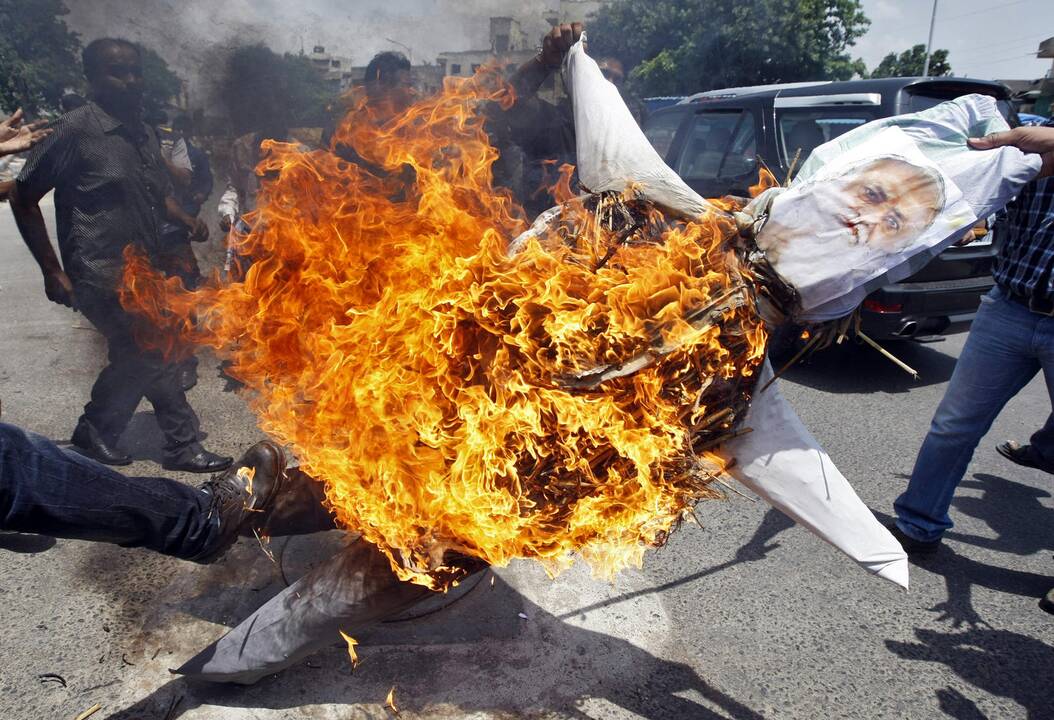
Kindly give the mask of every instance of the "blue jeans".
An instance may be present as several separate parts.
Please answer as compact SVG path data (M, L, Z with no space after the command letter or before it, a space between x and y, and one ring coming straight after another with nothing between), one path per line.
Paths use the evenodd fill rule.
M1011 299L997 285L982 301L945 394L937 409L916 461L907 489L894 503L898 528L907 535L921 541L937 540L952 524L948 512L955 490L962 478L977 446L1007 402L1042 369L1054 405L1054 318L1033 313L1023 305ZM1032 436L1030 442L1042 458L1054 460L1054 416L1052 412L1043 427Z
M128 477L74 452L63 450L47 439L0 422L0 530L39 534L57 537L114 543L127 547L141 547L183 559L192 560L210 553L220 539L218 514L210 515L209 495L173 480L157 477Z

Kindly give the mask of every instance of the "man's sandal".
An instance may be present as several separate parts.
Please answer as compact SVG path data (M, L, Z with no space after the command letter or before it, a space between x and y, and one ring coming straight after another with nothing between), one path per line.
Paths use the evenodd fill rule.
M1054 468L1044 462L1037 454L1031 445L1021 445L1014 441L1007 441L997 446L996 449L999 454L1017 464L1027 467L1037 469L1054 474Z

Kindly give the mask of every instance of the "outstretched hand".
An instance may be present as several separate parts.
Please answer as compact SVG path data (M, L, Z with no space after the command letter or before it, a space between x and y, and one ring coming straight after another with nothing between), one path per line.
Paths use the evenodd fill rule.
M979 150L987 150L1005 146L1013 146L1025 152L1039 154L1042 159L1042 167L1039 177L1046 177L1054 175L1054 127L1036 127L1020 127L1007 131L993 133L980 138L972 138L968 140L970 146Z
M570 49L581 37L584 28L582 23L577 22L569 24L565 23L553 27L543 40L542 49L540 53L541 62L548 68L558 68L562 63L564 57Z
M23 111L20 107L9 117L0 123L0 156L23 152L28 150L51 134L52 130L46 127L47 121L41 121L25 124Z

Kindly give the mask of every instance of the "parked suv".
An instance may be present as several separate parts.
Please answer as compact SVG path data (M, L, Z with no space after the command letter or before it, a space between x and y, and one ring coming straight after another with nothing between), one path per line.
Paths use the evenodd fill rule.
M869 121L893 115L916 112L961 95L977 93L993 96L1008 122L1017 124L1008 89L1000 83L956 78L893 78L861 81L801 83L735 88L699 93L654 113L645 122L644 133L670 166L702 197L746 196L763 164L783 183L797 154L797 168L815 147ZM943 334L968 328L982 297L992 286L991 268L994 244L1002 230L998 226L984 238L965 247L949 247L913 276L872 293L862 305L862 329L873 338L906 339ZM799 333L796 328L785 328L775 334L770 346L776 354L787 351Z

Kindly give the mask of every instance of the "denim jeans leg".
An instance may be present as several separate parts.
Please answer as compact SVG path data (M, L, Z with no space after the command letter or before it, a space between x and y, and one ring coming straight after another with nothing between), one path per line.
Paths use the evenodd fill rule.
M1009 300L996 287L982 302L947 389L920 450L907 489L894 503L898 527L909 536L922 541L937 540L952 524L948 512L954 492L962 478L978 443L1007 402L1038 372L1040 365L1033 351L1032 341L1037 317L1022 306Z
M219 539L219 517L209 515L209 498L203 492L173 480L159 477L128 477L76 453L64 451L45 438L0 422L0 530L33 533L57 537L114 543L127 547L141 547L183 559L193 559L211 551Z

